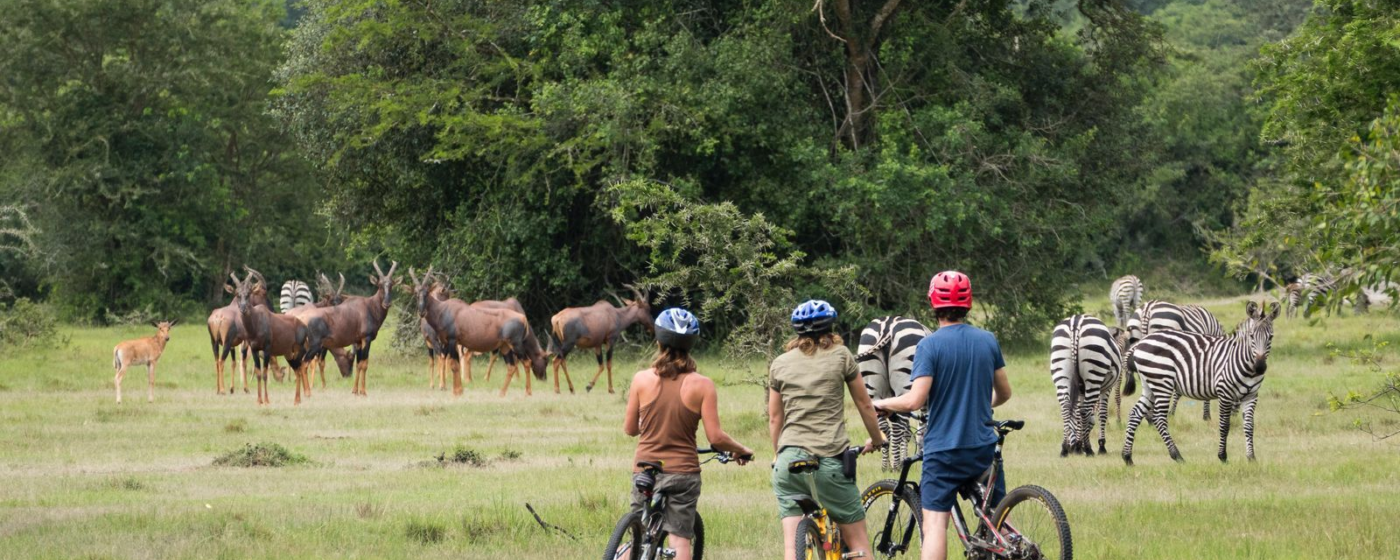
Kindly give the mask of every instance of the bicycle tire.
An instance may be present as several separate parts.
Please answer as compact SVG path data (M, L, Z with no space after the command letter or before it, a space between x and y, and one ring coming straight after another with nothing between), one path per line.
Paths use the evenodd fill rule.
M889 554L873 551L873 555L878 558L894 558L905 556L912 558L919 558L921 553L922 537L922 522L921 509L917 499L917 490L911 484L898 490L896 480L886 479L877 482L868 487L862 494L862 504L865 511L872 549L877 547L888 515L889 503L885 500L902 500L905 510L896 514L905 519L896 519L891 540L892 544L901 545L904 550ZM915 531L908 542L900 542L906 529L912 525Z
M696 515L694 528L695 536L692 542L692 556L693 560L702 560L704 549L704 526L702 517L696 511Z
M603 560L651 560L642 558L641 551L645 530L642 525L640 512L630 511L619 519L603 555ZM619 556L619 551L624 554Z
M991 518L997 531L1010 540L1019 541L1011 543L1024 551L1036 551L1035 555L1022 553L1024 558L1042 558L1048 560L1073 560L1072 536L1067 516L1056 498L1047 490L1039 486L1025 485L1013 490L1002 500ZM1050 522L1048 527L1041 517L1032 512L1042 512ZM1018 535L1007 535L1009 521Z
M815 521L809 517L804 517L798 525L795 537L795 560L825 560L827 556L821 532Z

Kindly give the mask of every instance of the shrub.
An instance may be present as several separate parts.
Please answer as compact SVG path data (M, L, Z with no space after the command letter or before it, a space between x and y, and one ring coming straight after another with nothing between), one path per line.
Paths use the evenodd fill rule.
M291 452L279 444L266 442L255 444L247 444L244 448L231 451L215 459L213 464L217 466L256 467L279 467L305 463L309 460L305 456Z
M26 298L20 298L7 307L0 306L0 349L35 346L50 346L56 343L67 344L67 337L60 339L58 335L58 317L51 307L45 304L33 302Z

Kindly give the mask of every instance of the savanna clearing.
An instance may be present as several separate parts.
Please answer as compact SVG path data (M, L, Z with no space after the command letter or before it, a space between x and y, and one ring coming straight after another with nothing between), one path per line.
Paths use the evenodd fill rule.
M605 381L589 395L582 389L594 361L583 353L571 360L578 395L554 395L553 384L535 383L532 398L518 381L505 399L497 396L504 370L499 363L486 384L482 358L472 368L477 379L460 399L429 388L422 355L395 355L382 343L371 361L367 399L350 396L350 381L335 375L300 407L292 407L291 382L272 383L272 405L259 409L251 394L217 395L208 341L203 325L178 326L157 370L156 401L145 403L145 372L133 367L124 384L126 403L114 404L110 349L117 340L149 334L149 328L72 329L65 349L24 351L0 361L0 558L590 558L600 555L613 524L625 508L633 441L620 431L626 381L646 360L639 350L617 359L617 395L607 395ZM1153 428L1143 425L1135 452L1136 468L1121 461L1122 427L1110 417L1109 456L1059 458L1060 426L1044 348L1008 353L1014 395L997 417L1027 419L1027 429L1007 441L1009 486L1035 482L1054 491L1069 514L1078 558L1392 558L1400 556L1400 448L1354 429L1357 418L1391 430L1398 419L1364 411L1329 412L1326 395L1373 388L1380 379L1372 370L1327 348L1372 350L1367 333L1393 345L1383 350L1382 367L1395 368L1400 319L1386 312L1308 320L1280 318L1258 412L1257 463L1245 462L1238 417L1232 429L1229 465L1215 460L1216 424L1201 421L1199 403L1187 400L1170 426L1188 462L1173 465ZM706 521L708 558L778 558L781 534L768 481L769 462L761 362L734 364L712 357L700 361L702 371L718 379L725 429L761 453L749 467L707 465L700 510ZM262 442L279 444L306 461L275 468L213 466L216 457ZM1205 302L1229 329L1244 316L1242 298ZM860 486L883 477L877 456L863 459ZM575 538L542 529L525 509L525 503ZM848 415L853 439L865 439L853 411ZM1085 309L1108 317L1106 302L1089 301Z

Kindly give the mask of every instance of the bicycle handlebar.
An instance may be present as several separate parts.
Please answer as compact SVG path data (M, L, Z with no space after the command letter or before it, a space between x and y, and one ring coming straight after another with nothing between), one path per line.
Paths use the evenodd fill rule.
M717 450L713 448L701 448L697 450L697 454L714 454L713 460L717 460L722 464L726 464L732 461L738 460L753 461L753 454L736 456L732 453Z

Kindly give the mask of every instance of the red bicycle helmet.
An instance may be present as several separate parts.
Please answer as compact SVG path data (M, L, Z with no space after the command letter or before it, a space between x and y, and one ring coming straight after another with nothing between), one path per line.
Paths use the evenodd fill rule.
M951 270L938 273L931 280L928 294L932 308L936 309L949 307L972 308L972 291L969 277L961 272Z

